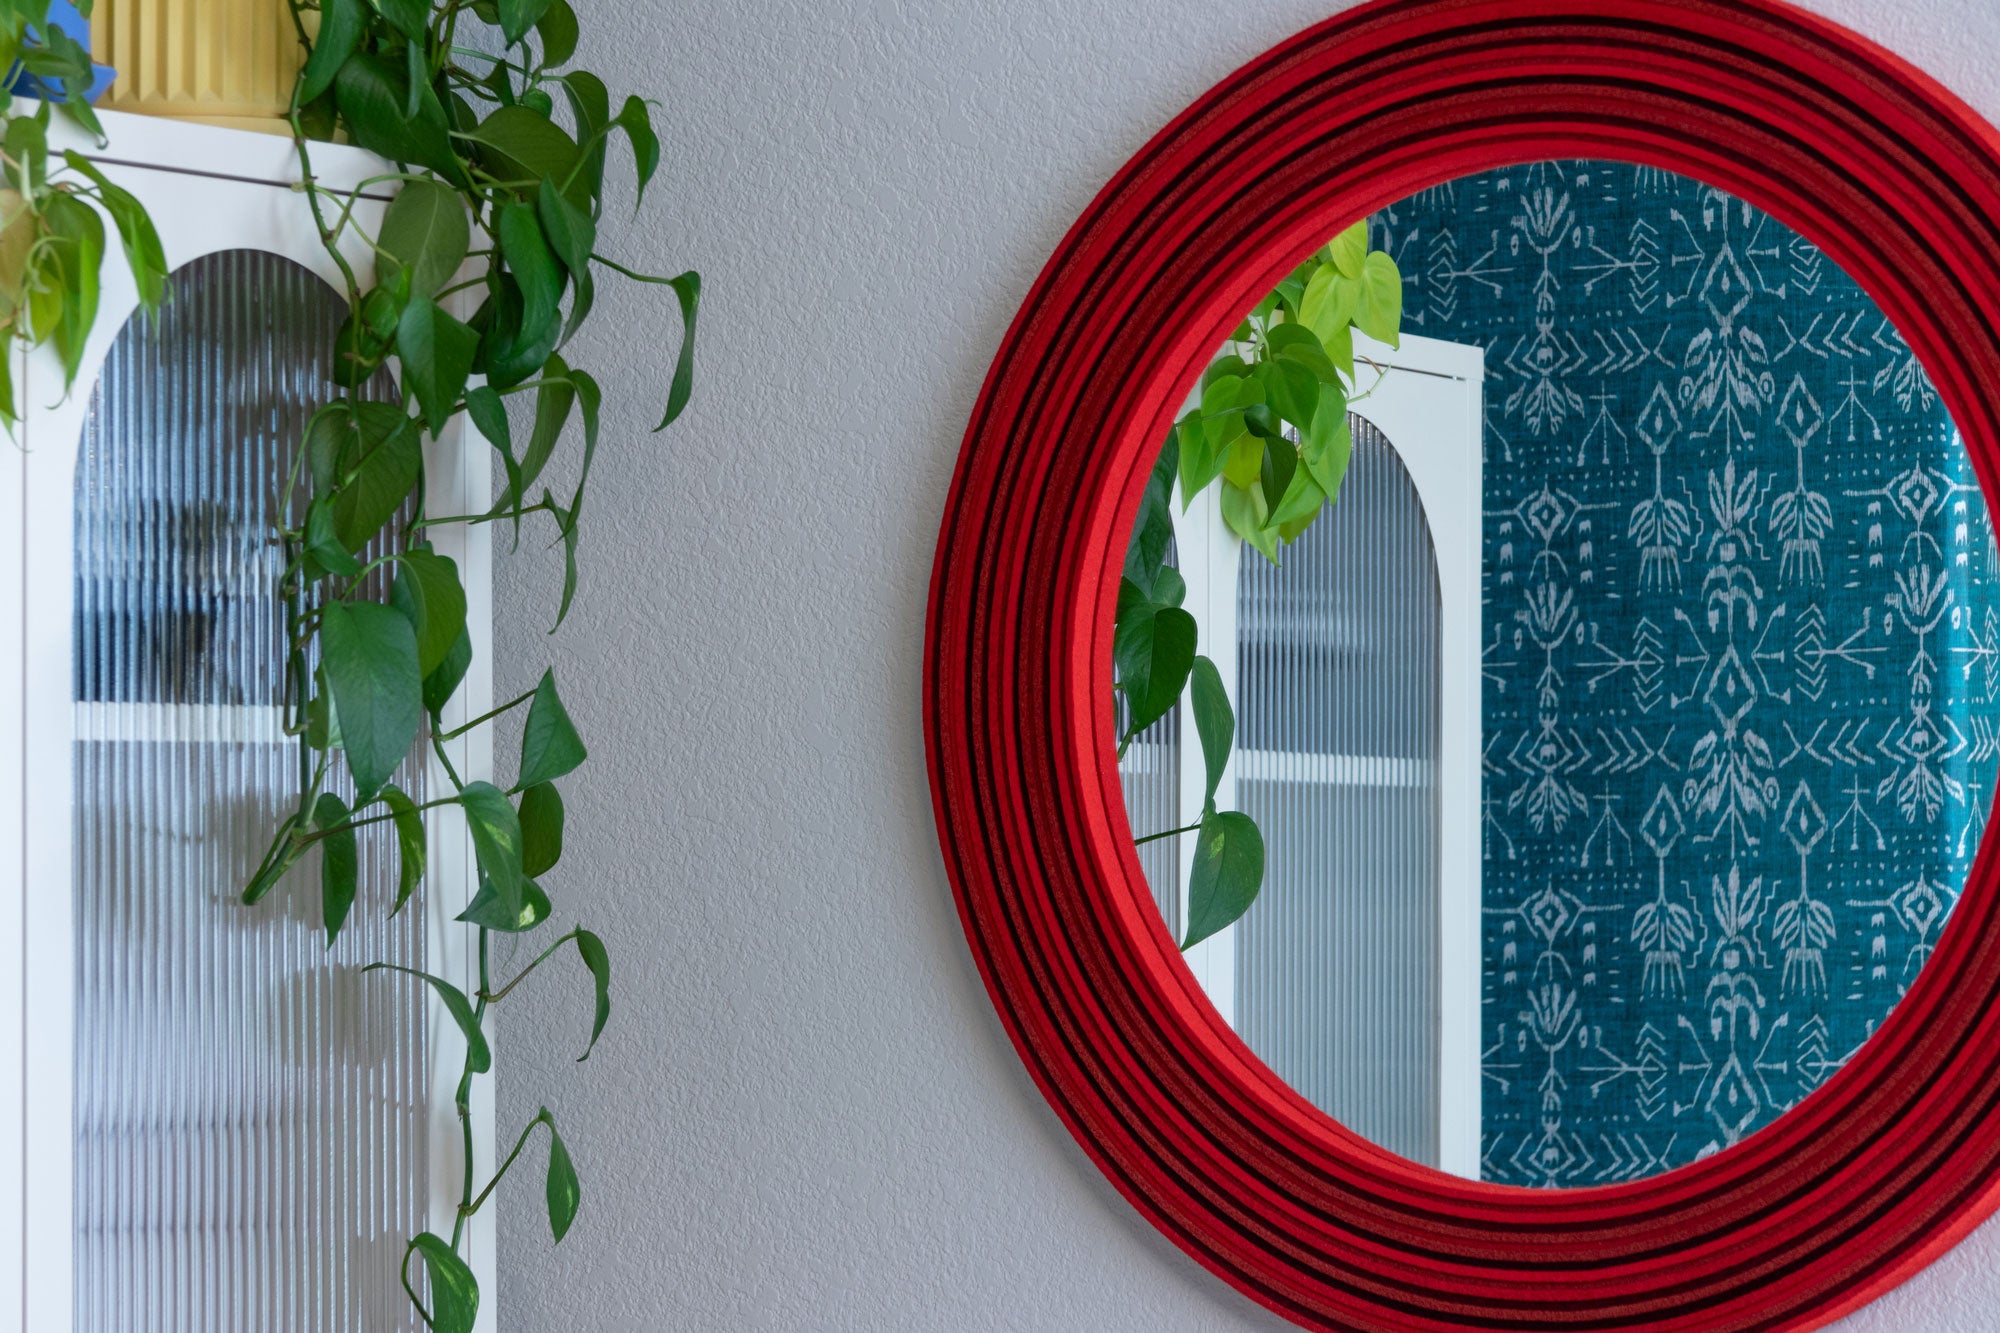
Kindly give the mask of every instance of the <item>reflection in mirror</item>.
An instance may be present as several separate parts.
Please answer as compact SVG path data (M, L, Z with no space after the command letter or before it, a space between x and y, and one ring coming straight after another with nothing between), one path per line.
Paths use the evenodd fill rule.
M1857 285L1799 234L1713 187L1648 167L1566 160L1460 179L1398 203L1315 254L1219 348L1162 451L1125 563L1112 668L1128 814L1154 897L1212 1002L1253 1050L1310 1102L1387 1149L1461 1175L1542 1187L1610 1184L1678 1167L1741 1142L1822 1085L1880 1025L1934 949L1985 829L2000 750L2000 558L1984 500L1945 408L1894 327Z

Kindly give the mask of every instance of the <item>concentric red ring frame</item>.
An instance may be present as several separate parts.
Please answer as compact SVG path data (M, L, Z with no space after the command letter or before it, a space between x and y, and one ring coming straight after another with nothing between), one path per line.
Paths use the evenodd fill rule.
M1108 669L1117 566L1156 447L1207 356L1252 302L1337 228L1419 189L1468 173L1545 157L1611 157L1700 177L1752 201L1814 240L1872 294L1922 360L1962 432L1990 502L2000 464L2000 339L2000 135L1930 78L1846 29L1769 0L1388 0L1350 11L1283 44L1222 82L1152 141L1109 184L1062 242L1006 335L969 426L939 538L927 626L924 708L930 776L942 849L974 956L1018 1053L1069 1130L1133 1205L1187 1252L1258 1302L1315 1329L1800 1328L1820 1325L1871 1300L1933 1260L2000 1204L2000 887L1991 825L1954 918L1905 1001L1847 1067L1794 1111L1737 1148L1672 1173L1621 1186L1538 1193L1448 1178L1377 1149L1303 1103L1223 1026L1176 953L1143 885L1115 774Z

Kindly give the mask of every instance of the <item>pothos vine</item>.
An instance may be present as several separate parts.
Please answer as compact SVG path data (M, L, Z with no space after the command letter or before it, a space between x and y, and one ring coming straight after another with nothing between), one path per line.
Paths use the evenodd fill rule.
M1169 559L1174 537L1172 497L1178 488L1184 512L1210 485L1219 485L1220 516L1235 535L1276 565L1282 547L1296 540L1338 495L1352 449L1349 403L1358 399L1354 336L1357 331L1393 347L1400 337L1403 280L1391 256L1369 246L1366 220L1346 229L1306 259L1250 312L1202 375L1198 405L1183 413L1169 433L1145 489L1121 578L1114 629L1114 684L1120 721L1119 754L1187 696L1203 755L1206 789L1200 816L1189 825L1140 835L1138 844L1196 834L1182 949L1189 948L1240 919L1261 891L1266 864L1262 832L1248 813L1217 809L1217 795L1234 740L1235 716L1214 661L1198 652L1199 626L1183 605L1187 586Z
M579 1211L581 1185L552 1113L542 1108L487 1180L476 1180L470 1105L474 1079L491 1074L490 1010L568 944L595 983L587 1058L610 1017L609 959L601 938L580 926L558 936L509 979L492 974L492 935L530 935L555 914L539 881L561 858L565 815L558 784L587 754L549 672L535 688L455 728L444 720L472 661L466 594L455 562L433 548L429 534L445 525L541 523L564 557L559 626L575 594L580 520L600 425L599 383L561 354L592 311L597 269L673 291L681 324L660 430L689 402L699 276L637 273L596 251L612 139L630 146L640 202L660 160L647 102L628 96L617 109L599 77L571 66L580 30L569 0L286 0L306 55L287 111L299 162L302 201L342 278L348 313L327 356L336 393L313 413L278 493L285 733L296 747L298 796L241 896L254 905L317 848L321 918L330 946L356 904L361 829L386 824L400 859L391 915L408 905L426 873L426 809L459 808L477 860L478 892L458 919L476 928L477 978L470 986L387 961L368 966L428 987L455 1021L466 1046L455 1102L461 1133L461 1196L452 1233L408 1238L400 1280L423 1324L442 1333L470 1333L481 1296L464 1254L467 1229L540 1129L549 1131L544 1196L553 1237L561 1242ZM0 66L15 61L52 96L3 120L7 188L0 190L0 328L29 347L52 342L72 380L94 318L105 235L100 209L115 224L145 307L156 310L168 280L160 242L141 205L73 151L52 166L46 137L53 105L102 139L90 107L60 93L90 84L88 52L46 21L48 0L0 0ZM465 515L428 512L424 444L492 448L505 479L492 507ZM462 774L449 757L450 740L526 709L514 780L506 785ZM396 165L342 196L319 186L311 145L339 135ZM391 779L405 761L429 752L450 791L419 803ZM561 498L542 479L564 441L580 441L574 486ZM354 211L361 190L395 189L377 232L367 235ZM0 357L0 408L14 420L14 394ZM348 262L355 237L374 263ZM477 437L451 429L466 417Z

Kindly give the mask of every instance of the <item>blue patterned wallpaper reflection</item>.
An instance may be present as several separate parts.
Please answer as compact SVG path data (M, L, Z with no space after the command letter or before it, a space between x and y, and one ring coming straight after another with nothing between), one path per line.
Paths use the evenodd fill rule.
M1755 209L1687 178L1621 164L1561 161L1511 169L1438 187L1379 215L1375 226L1407 275L1407 331L1486 347L1484 811L1484 1176L1526 1185L1586 1185L1645 1176L1735 1144L1828 1079L1880 1023L1932 950L1983 831L1995 777L2000 634L1993 528L1946 411L1899 335L1855 284L1809 242Z

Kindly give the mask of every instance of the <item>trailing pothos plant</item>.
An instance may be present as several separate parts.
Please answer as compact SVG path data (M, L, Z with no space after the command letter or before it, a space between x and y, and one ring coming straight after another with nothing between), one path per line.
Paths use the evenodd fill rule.
M165 294L167 275L162 243L142 206L73 149L51 155L48 134L55 111L101 141L101 124L85 99L65 93L90 88L94 69L83 45L48 21L49 0L0 0L0 71L10 71L6 86L50 95L31 103L0 93L0 157L6 180L0 187L0 324L8 348L52 346L63 367L66 387L74 381L97 312L101 266L106 247L105 216L112 220L144 308L155 312ZM0 417L10 432L18 420L12 354L0 355ZM78 0L77 11L88 18L92 0Z
M548 1109L533 1117L488 1180L476 1180L470 1107L473 1081L491 1070L489 1012L567 944L595 981L588 1056L610 1016L609 957L600 936L579 926L557 936L509 979L492 974L491 937L531 935L555 915L541 880L563 855L565 811L558 785L587 755L550 672L530 691L454 728L444 717L472 661L466 595L455 562L432 547L431 535L445 524L506 524L516 537L538 524L564 557L559 626L575 593L580 520L600 423L600 385L561 353L590 313L599 269L672 290L681 334L659 429L674 421L689 400L698 275L655 277L624 268L596 250L609 151L617 138L630 146L641 201L660 157L647 102L633 95L617 108L598 76L569 66L579 41L578 17L565 0L288 0L307 54L289 107L305 202L345 282L348 315L327 355L339 393L317 409L295 451L279 524L288 732L297 742L297 799L242 897L254 904L317 846L322 920L330 945L356 903L359 829L386 824L401 858L391 915L409 903L426 870L425 808L457 805L466 819L478 869L478 892L459 918L477 929L477 975L470 986L387 962L369 965L434 991L463 1034L466 1052L455 1100L462 1131L462 1194L452 1234L411 1237L401 1260L402 1283L424 1324L443 1333L468 1333L481 1297L463 1253L468 1221L492 1196L540 1127L549 1131L544 1196L553 1237L560 1242L579 1211L580 1181ZM506 474L497 503L470 515L428 513L424 443L467 440L449 428L465 416ZM312 142L337 135L398 165L357 188L396 189L373 236L360 229L350 197L323 192L312 173ZM448 741L526 709L512 780L469 778L451 763ZM420 803L391 781L404 760L428 749L450 790ZM542 479L563 440L578 440L574 486L560 498ZM341 244L357 234L374 254L372 282L344 259ZM428 1274L428 1300L413 1279L416 1259ZM351 802L336 791L341 766L351 780ZM397 371L385 401L379 370Z
M1145 490L1121 577L1114 632L1114 687L1119 701L1119 753L1190 694L1191 711L1204 761L1207 794L1195 823L1140 836L1138 844L1194 833L1197 838L1187 892L1186 949L1232 924L1251 907L1264 882L1265 854L1263 835L1249 814L1216 809L1217 792L1234 742L1235 716L1214 661L1199 653L1199 625L1183 605L1187 587L1169 558L1174 536L1172 496L1178 481L1184 511L1211 485L1220 485L1220 514L1232 532L1274 564L1338 494L1352 450L1348 403L1358 398L1354 330L1393 346L1400 338L1403 281L1391 256L1369 247L1365 220L1344 231L1302 263L1252 310L1202 376L1199 402L1170 429Z

